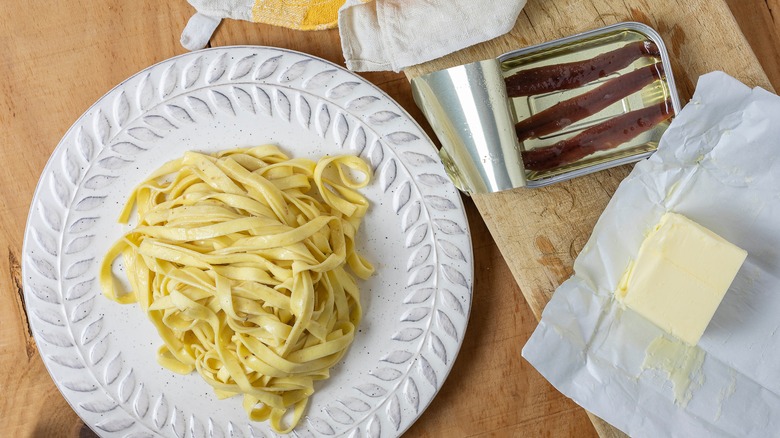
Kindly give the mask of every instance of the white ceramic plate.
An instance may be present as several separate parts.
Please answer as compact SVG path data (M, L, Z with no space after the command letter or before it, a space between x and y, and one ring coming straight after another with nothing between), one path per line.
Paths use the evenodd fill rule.
M473 272L470 236L459 194L446 177L431 141L401 107L373 85L338 66L304 54L274 48L232 47L190 53L154 65L129 79L105 95L76 122L56 148L39 181L28 220L23 255L24 288L30 323L43 359L56 384L81 418L101 436L242 437L275 435L265 423L249 423L237 397L219 402L198 375L179 376L158 366L155 357L160 341L153 327L136 305L121 306L103 298L96 278L99 264L110 245L127 229L115 222L131 188L163 163L191 149L207 152L273 142L292 155L316 158L325 154L356 153L371 162L376 177L364 192L373 204L360 232L361 252L378 267L376 275L361 285L365 315L353 345L327 381L318 383L305 417L294 433L300 436L355 436L386 437L400 435L418 418L444 382L462 342L470 309Z

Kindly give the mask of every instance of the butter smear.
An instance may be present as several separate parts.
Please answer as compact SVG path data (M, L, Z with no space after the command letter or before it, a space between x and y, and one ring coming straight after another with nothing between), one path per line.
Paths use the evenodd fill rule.
M653 369L664 372L673 386L674 402L679 406L685 407L692 397L693 385L700 387L705 382L701 369L705 355L704 351L694 346L690 346L678 341L660 336L653 340L646 350L642 369Z

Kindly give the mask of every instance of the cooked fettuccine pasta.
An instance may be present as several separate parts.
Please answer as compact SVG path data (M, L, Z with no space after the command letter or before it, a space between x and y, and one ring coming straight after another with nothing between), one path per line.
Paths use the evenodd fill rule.
M137 302L155 326L164 343L158 350L159 364L182 375L196 370L221 398L243 394L243 405L252 421L269 420L275 430L288 433L298 422L313 390L313 381L325 379L351 343L361 316L359 290L351 273L365 280L374 268L355 251L355 237L369 202L356 190L367 185L371 170L362 159L352 156L326 157L317 162L286 157L276 146L263 146L208 155L192 152L161 167L134 190L119 219L126 224L135 205L138 213L138 225L111 248L103 262L100 275L104 295L123 304ZM121 254L131 291L122 291L112 274L112 263Z

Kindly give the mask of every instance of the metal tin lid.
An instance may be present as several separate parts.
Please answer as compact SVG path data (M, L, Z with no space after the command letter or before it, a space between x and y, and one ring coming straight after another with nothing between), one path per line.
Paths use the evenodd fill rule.
M524 186L526 182L519 143L515 134L503 77L498 60L486 60L435 72L412 81L414 99L432 125L443 145L440 154L450 177L460 190L470 193L488 193Z

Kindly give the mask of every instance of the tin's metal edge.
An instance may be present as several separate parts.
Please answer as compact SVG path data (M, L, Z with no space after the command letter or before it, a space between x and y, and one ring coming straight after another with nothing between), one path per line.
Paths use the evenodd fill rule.
M527 188L538 188L586 175L616 167L637 162L652 155L655 151L654 150L613 160L603 163L570 171L548 178L537 180L527 180L526 185Z
M519 55L523 55L534 52L548 49L556 46L563 45L587 38L607 33L623 28L626 24L639 25L644 26L651 30L653 29L641 23L633 22L623 22L587 31L534 45L504 53L497 58L501 64L508 59Z
M668 50L661 36L656 30L649 26L638 22L625 22L626 28L645 34L648 38L652 39L659 49L662 64L664 68L665 75L671 98L675 116L681 111L681 105L678 92L674 78L674 75Z
M674 77L668 50L660 34L653 28L643 23L630 21L622 22L531 46L507 52L499 56L497 60L502 64L507 59L540 51L609 33L618 30L631 30L641 33L654 42L658 47L675 116L681 111L681 105ZM655 151L646 152L562 173L551 177L538 180L526 180L526 188L532 188L542 187L600 171L640 161L652 155Z

